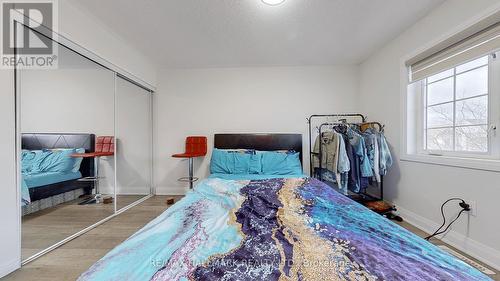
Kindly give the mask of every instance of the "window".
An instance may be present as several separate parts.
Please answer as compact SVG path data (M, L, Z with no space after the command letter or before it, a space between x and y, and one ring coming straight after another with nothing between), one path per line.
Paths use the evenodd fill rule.
M477 23L432 46L428 46L425 50L405 60L405 68L402 68L402 78L408 82L402 105L403 112L401 156L402 160L495 171L500 171L500 137L497 127L500 121L500 23L497 18L492 16L484 19Z
M496 136L496 122L500 121L500 60L494 52L471 60L431 75L414 82L408 87L407 100L408 138L414 138L414 140L407 139L407 144L415 147L407 149L411 154L435 156L445 156L465 158L494 159L500 159L500 137Z
M423 142L422 150L432 153L457 152L462 153L489 153L488 128L489 116L488 112L489 94L488 88L489 56L484 56L474 60L444 71L424 79L421 83L424 83L423 106L424 111Z

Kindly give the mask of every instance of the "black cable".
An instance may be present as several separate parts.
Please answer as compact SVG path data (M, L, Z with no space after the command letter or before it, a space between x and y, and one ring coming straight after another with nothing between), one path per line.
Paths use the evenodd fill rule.
M448 230L451 226L461 215L464 211L467 211L464 209L462 209L454 220L450 222L450 224L442 231L435 234L435 235L439 235L447 232Z
M446 217L444 213L444 208L447 203L451 201L460 201L464 204L466 204L465 200L464 200L460 198L451 198L447 200L441 205L441 215L443 219L443 222L441 226L432 234L424 238L426 240L430 240L432 237L445 233L451 226L461 215L464 211L469 211L468 206L466 210L466 208L462 207L462 209L454 220L450 222L448 226L443 231L439 231L445 226L446 222Z
M436 235L436 233L440 231L442 227L446 224L446 218L444 212L444 206L449 202L455 200L463 200L459 198L451 198L444 202L441 206L441 215L443 219L443 223L442 224L433 234L426 237L424 239L428 240L432 237Z

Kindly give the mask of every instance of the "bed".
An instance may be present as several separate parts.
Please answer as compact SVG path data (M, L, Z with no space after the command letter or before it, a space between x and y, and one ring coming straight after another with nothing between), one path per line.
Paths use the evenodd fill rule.
M23 207L23 215L48 207L52 206L53 201L60 203L75 198L69 198L68 194L77 194L73 191L79 191L77 195L82 194L89 194L93 187L92 182L88 181L78 181L84 177L91 177L94 173L94 162L90 159L83 159L76 170L29 173L23 170L21 188ZM95 135L91 134L70 134L48 133L23 133L21 141L23 152L28 151L36 151L56 149L81 149L86 152L90 152L94 151L95 141ZM32 204L35 202L43 202L43 204ZM57 200L48 200L48 199L57 197Z
M80 276L79 280L490 280L487 276L399 226L335 191L323 183L299 173L295 174L234 174L214 173L208 178L203 180L182 199L106 255ZM301 154L302 148L301 135L239 135L216 135L212 160L217 149L257 149L266 151L292 149ZM263 172L265 160L261 155Z

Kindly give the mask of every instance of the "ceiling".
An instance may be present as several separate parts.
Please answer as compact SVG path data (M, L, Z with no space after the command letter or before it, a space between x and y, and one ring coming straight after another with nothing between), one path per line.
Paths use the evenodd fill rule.
M279 6L267 6L259 0L176 0L75 0L81 8L86 9L133 46L147 56L158 68L171 67L211 67L266 66L356 64L361 62L445 0L288 0Z

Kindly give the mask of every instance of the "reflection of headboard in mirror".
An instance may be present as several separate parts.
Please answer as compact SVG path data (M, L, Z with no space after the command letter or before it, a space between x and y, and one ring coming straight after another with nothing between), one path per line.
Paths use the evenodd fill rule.
M82 134L70 133L66 134L56 133L23 133L22 136L21 143L22 149L33 150L64 148L84 148L86 152L94 152L95 148L95 134ZM94 163L92 158L83 158L80 168L83 177L93 176L94 172Z
M293 150L300 153L300 159L302 163L302 134L271 134L214 134L214 148L223 149L252 149L264 151L285 150Z

